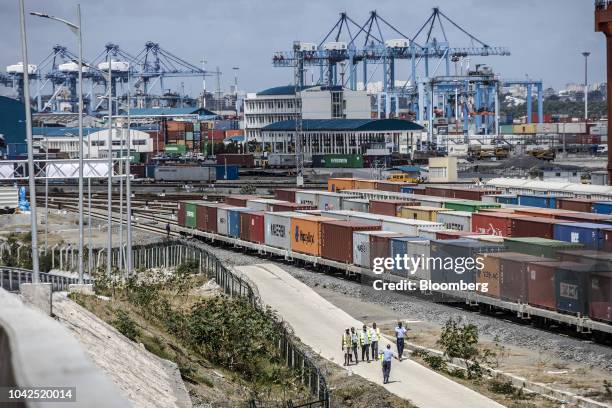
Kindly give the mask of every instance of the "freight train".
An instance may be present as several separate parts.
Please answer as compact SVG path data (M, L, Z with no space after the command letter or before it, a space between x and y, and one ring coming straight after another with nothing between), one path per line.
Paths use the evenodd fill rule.
M477 294L481 302L488 305L506 304L517 310L525 306L532 307L534 321L539 316L548 316L543 320L566 321L561 316L572 316L583 324L585 319L603 324L606 333L612 333L612 216L559 209L550 209L477 201L460 197L490 196L496 190L453 187L444 191L445 197L376 190L379 182L371 180L330 179L327 191L277 189L275 199L231 196L223 203L199 202L179 202L179 225L197 235L197 230L216 235L235 238L237 242L254 243L281 251L287 255L306 254L318 264L331 260L334 264L360 268L366 273L371 273L375 258L394 258L398 256L438 258L482 258L483 269L472 267L459 274L436 265L420 268L410 276L404 271L392 269L388 272L399 278L412 278L440 283L462 282L487 284L489 291ZM439 187L424 187L420 192L441 192ZM592 222L583 222L588 217L597 217ZM557 317L552 317L543 311L553 311ZM359 186L374 187L369 189L354 189Z

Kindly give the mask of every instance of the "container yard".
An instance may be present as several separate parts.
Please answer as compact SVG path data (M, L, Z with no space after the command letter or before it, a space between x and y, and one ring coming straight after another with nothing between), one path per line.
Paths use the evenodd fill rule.
M189 1L180 7L123 5L112 23L131 28L136 17L146 15L156 24L140 24L138 36L122 28L111 41L91 5L68 2L63 7L31 0L10 0L0 18L7 30L0 76L0 362L0 405L38 406L52 400L82 406L194 407L543 408L612 408L612 152L609 148L611 77L612 0L562 6L484 3L461 14L462 4L443 0L440 5L354 4L339 13L335 4L308 4L295 20L296 5L277 7L264 0L257 9ZM199 43L188 38L201 38L207 15L218 23ZM298 40L279 21L298 21ZM117 8L118 0L103 0L101 6ZM557 43L544 35L557 32ZM517 11L523 28L516 30Z

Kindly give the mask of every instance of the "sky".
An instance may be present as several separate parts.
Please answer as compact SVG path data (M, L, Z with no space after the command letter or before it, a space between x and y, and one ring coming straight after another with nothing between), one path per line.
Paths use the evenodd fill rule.
M512 55L501 57L474 57L470 64L482 63L490 65L503 78L524 78L543 79L545 87L561 88L568 83L582 82L584 77L584 59L580 52L590 51L588 75L590 83L605 81L605 42L603 34L594 32L594 2L590 0L438 0L434 2L421 0L173 0L81 0L85 60L91 60L102 52L106 43L112 42L133 55L141 51L147 41L158 42L161 47L199 67L205 58L208 70L221 69L221 87L227 90L234 80L233 67L239 67L239 88L250 93L273 86L289 84L292 80L292 69L272 67L271 59L275 51L290 50L294 39L319 43L344 12L360 25L364 23L373 9L406 36L412 37L429 16L436 5L451 19L488 45L509 47ZM55 44L63 44L76 53L76 38L62 23L26 16L30 63L38 63L48 55ZM18 8L18 0L0 0L0 66L3 71L7 65L21 61ZM77 0L25 0L26 11L43 11L72 21L76 19ZM471 41L445 21L445 31L451 45L456 47L472 45ZM194 94L201 92L201 80L184 80L186 90ZM406 62L397 64L396 79L408 79L409 68ZM398 38L397 34L382 26L384 39ZM432 35L441 41L444 35L436 27ZM377 80L381 67L370 73L372 80ZM215 76L207 79L209 90L215 86ZM178 87L178 81L169 81L168 87Z

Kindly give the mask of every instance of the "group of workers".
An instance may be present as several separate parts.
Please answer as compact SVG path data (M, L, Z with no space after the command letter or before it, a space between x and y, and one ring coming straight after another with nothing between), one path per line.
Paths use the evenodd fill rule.
M384 350L379 352L378 343L382 339L381 332L374 321L370 329L364 324L361 331L356 331L354 327L345 329L342 338L342 349L344 353L344 365L348 366L352 363L358 364L359 361L358 354L359 347L361 350L361 360L370 363L370 351L373 360L380 359L382 363L383 377L383 383L388 384L392 359L397 358L401 363L404 349L404 343L406 335L406 328L399 322L395 329L395 333L397 350L397 355L391 350L391 346L389 343Z

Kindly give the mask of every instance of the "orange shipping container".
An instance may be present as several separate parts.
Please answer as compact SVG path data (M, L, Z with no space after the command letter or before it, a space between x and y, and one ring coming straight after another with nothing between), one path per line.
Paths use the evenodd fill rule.
M321 222L326 221L336 221L336 220L328 217L316 216L311 216L307 217L292 218L291 223L291 250L297 252L304 253L315 256L320 256L321 252Z
M355 182L355 189L372 189L376 190L378 185L378 181L376 180L357 179Z
M352 178L328 178L328 191L336 192L342 190L350 190L355 189L355 185L356 179Z
M244 130L240 129L227 129L225 132L225 136L226 138L230 137L239 136L243 136L244 134Z
M481 261L485 266L477 273L477 283L482 284L487 284L488 288L487 292L479 292L484 295L496 298L500 297L501 267L501 259L494 253L485 253L483 254L478 254L477 257L482 258Z

